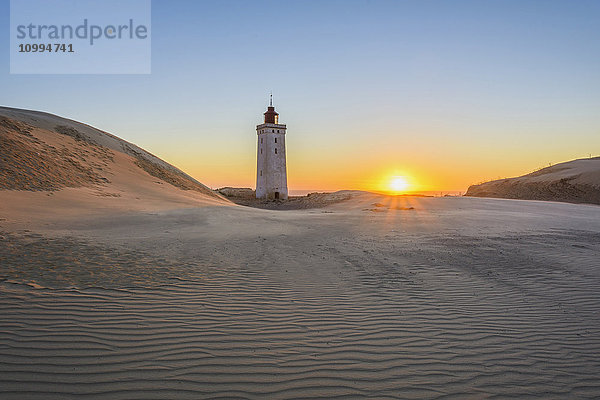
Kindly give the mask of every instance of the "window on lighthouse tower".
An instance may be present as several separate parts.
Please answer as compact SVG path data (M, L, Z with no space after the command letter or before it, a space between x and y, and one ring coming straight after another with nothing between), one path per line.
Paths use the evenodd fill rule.
M277 154L277 148L275 148L275 154Z
M275 143L277 143L277 138L275 138Z

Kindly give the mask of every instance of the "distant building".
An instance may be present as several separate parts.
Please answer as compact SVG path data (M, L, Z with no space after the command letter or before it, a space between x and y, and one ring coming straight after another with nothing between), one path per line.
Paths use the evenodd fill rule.
M256 126L258 139L257 144L257 172L256 197L260 199L279 199L284 200L288 198L286 163L286 150L285 143L286 125L278 123L278 114L273 106L271 95L270 104L268 109L264 114L264 123Z

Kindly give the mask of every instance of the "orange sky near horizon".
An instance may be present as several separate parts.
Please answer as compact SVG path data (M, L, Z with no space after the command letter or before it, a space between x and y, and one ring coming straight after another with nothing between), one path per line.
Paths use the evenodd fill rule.
M359 117L331 114L324 117L316 111L298 109L281 100L281 107L276 104L281 123L287 124L286 144L289 191L331 191L348 189L352 190L385 191L390 189L390 182L394 176L405 176L410 184L410 192L465 192L470 185L496 179L519 176L550 165L588 156L600 147L600 135L593 135L594 125L588 122L574 123L571 119L562 121L545 121L539 116L521 121L515 120L501 124L475 117L461 122L456 119L441 123L443 116L403 119L395 117L364 120ZM262 122L262 114L266 108L258 98L257 104L240 110L240 116L233 120L221 119L199 126L182 120L178 126L171 121L168 141L159 125L154 135L147 130L142 140L134 140L137 144L181 169L206 185L215 188L227 186L256 188L256 125ZM570 130L589 136L587 140L570 140L566 133ZM132 136L126 129L115 133L127 139Z
M470 185L489 180L522 175L549 165L587 156L584 146L564 150L541 143L537 152L521 143L516 149L508 143L494 147L488 144L480 145L458 141L445 143L433 143L426 141L410 141L399 138L397 143L384 144L385 136L380 143L370 141L366 147L355 141L344 146L324 146L316 149L288 132L287 144L288 187L290 191L327 191L344 190L391 191L390 185L393 178L400 176L407 180L409 187L405 192L465 192ZM154 153L181 169L203 183L213 188L228 186L255 188L256 172L256 147L255 134L233 146L225 140L221 143L217 140L209 144L213 151L199 151L200 143L183 152L180 144L170 148L161 143Z

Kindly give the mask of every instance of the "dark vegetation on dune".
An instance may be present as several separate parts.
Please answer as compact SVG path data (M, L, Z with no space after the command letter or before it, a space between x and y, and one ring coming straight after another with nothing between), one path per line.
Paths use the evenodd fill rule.
M554 201L574 203L600 204L600 186L597 178L600 174L600 157L576 160L547 167L523 176L519 177L496 180L470 186L466 192L466 196L548 201ZM583 165L587 167L583 170L577 168ZM596 178L592 177L595 173Z
M153 176L182 190L193 190L210 196L219 198L219 196L207 187L192 179L184 173L176 169L168 169L150 161L143 156L143 154L127 144L123 144L123 149L125 153L130 155L136 159L135 164L152 176Z
M531 200L558 201L562 202L600 204L600 189L590 185L572 183L573 178L565 178L557 181L549 182L518 182L508 179L470 186L465 196L486 197Z
M202 185L192 181L183 174L176 171L172 171L155 164L137 155L135 163L136 165L151 175L182 190L192 190L215 197L219 197L216 194Z
M59 124L50 131L36 127L19 120L0 116L0 190L56 191L66 187L88 187L110 183L106 173L111 163L115 163L113 150L98 143L84 133L72 126ZM134 164L149 174L182 190L193 190L214 197L220 198L220 196L174 167L168 168L162 164L153 160L153 156L146 154L123 141L122 146L124 153L135 158ZM41 139L40 132L63 135L73 139L73 141L58 140L60 144L55 146Z
M3 117L0 117L0 181L0 189L39 191L55 191L65 187L77 187L97 185L110 182L107 178L102 175L102 171L112 160L112 152L102 147L94 145L88 147L87 142L78 142L71 148L65 146L55 147L37 138L32 132L35 128L25 123ZM91 155L95 160L91 161Z
M303 196L291 196L286 200L275 200L257 199L255 195L255 191L249 188L242 188L225 187L214 190L229 200L239 205L256 208L278 210L291 210L320 208L345 201L351 199L353 195L349 192L323 193L314 192Z

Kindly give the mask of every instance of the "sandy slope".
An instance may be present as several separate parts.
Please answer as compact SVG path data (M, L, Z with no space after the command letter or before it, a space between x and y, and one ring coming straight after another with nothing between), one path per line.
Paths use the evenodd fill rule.
M136 146L107 133L80 123L46 113L0 107L0 212L9 213L31 210L41 216L51 213L60 214L60 209L72 214L78 212L85 213L111 210L140 210L163 209L212 204L230 204L226 200L179 170Z
M600 204L600 157L580 159L554 165L520 177L492 181L469 187L466 196L540 200L562 201L566 202Z

